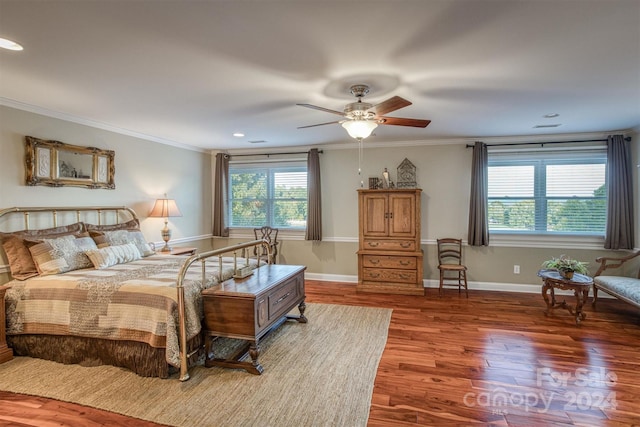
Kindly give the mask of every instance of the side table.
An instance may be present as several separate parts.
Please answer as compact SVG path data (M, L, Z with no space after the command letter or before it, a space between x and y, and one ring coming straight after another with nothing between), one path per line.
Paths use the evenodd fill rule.
M195 255L197 248L195 247L174 247L169 253L168 251L169 254L174 255ZM162 253L164 252L159 252Z
M593 283L593 279L588 276L576 273L575 272L572 279L566 279L561 276L558 271L544 269L538 271L537 275L543 279L542 295L547 307L545 311L546 316L552 315L554 309L560 307L568 310L571 315L575 316L575 320L577 325L586 318L586 314L582 310L584 303L587 301L590 288ZM557 302L555 296L555 289L568 290L573 291L576 299L576 303L575 308L568 304L564 300L561 302ZM551 299L549 297L550 293Z
M13 353L12 349L7 346L5 328L5 308L4 299L7 288L8 287L0 286L0 363L3 363L12 359L13 357Z

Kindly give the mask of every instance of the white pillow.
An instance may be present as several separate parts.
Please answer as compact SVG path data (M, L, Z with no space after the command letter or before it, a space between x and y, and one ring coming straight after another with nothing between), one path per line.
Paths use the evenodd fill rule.
M126 244L113 246L109 246L97 249L91 249L84 252L89 258L96 269L101 269L118 264L125 263L136 260L141 259L141 255L140 252L134 243L128 243Z

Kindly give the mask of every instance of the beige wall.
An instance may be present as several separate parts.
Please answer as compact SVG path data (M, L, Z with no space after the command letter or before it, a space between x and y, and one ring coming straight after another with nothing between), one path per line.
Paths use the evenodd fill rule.
M95 128L5 107L0 107L0 146L2 150L0 161L0 208L15 206L94 205L126 205L134 208L142 218L142 229L149 240L158 242L162 220L146 216L156 198L166 192L178 202L184 217L169 219L177 244L198 246L202 251L210 248L212 189L211 185L213 160L211 154L168 146ZM422 206L422 247L425 253L424 278L431 285L436 278L435 241L438 237L449 236L466 239L469 196L471 151L464 142L411 146L404 144L382 146L378 143L365 143L362 177L366 187L369 176L380 176L384 168L388 168L395 182L397 167L405 157L416 165L418 186L423 189ZM358 150L353 141L345 139L344 145L322 147L324 152L321 156L323 215L323 242L306 242L299 236L282 236L280 262L306 265L309 277L350 281L357 280L357 191L361 179L358 175ZM591 270L595 270L595 257L617 253L602 250L599 242L588 239L575 241L525 238L499 239L492 237L491 247L481 248L465 247L465 260L470 269L469 277L476 287L497 289L540 284L536 274L543 260L565 253L591 263ZM91 190L80 188L31 187L24 185L24 135L113 150L116 152L116 190ZM246 229L230 239L213 239L215 248L254 237ZM633 166L640 164L640 149L637 132L633 134ZM636 246L640 246L640 199L636 197ZM635 195L640 187L638 168L634 167ZM520 275L513 274L513 264L520 265Z
M430 286L438 277L435 242L438 237L457 237L466 241L470 182L470 169L472 150L466 148L466 142L415 146L395 146L379 147L365 144L363 171L362 176L366 187L370 176L380 176L386 166L395 182L397 167L406 156L416 166L418 186L423 189L422 206L422 247L424 251L424 278ZM288 239L282 242L280 262L306 265L308 275L312 277L352 281L357 280L357 192L360 182L358 174L358 150L352 142L346 141L343 147L322 147L324 152L321 156L323 217L323 242L317 243ZM544 260L564 254L589 262L592 273L597 269L595 258L606 255L615 256L620 253L602 250L603 240L590 238L569 240L522 237L500 238L492 235L491 246L480 248L465 246L465 262L469 267L469 277L475 287L499 289L525 289L521 285L540 285L536 274ZM216 247L238 242L250 236L246 234L237 238L215 240ZM634 166L640 164L637 133L633 135ZM638 225L640 203L636 198L636 247L640 245L640 232ZM637 168L634 168L635 195L640 187ZM520 274L514 274L514 265L520 265Z
M162 218L146 218L155 200L166 192L170 198L175 198L183 216L169 219L169 226L173 232L173 240L179 245L197 246L208 250L211 246L211 161L208 153L174 147L87 126L11 108L0 106L0 208L19 206L69 206L124 205L133 208L141 218L141 229L149 241L161 242L160 230L163 226ZM54 140L74 145L91 146L115 151L115 190L66 187L25 186L25 156L24 139L25 135ZM0 259L0 266L6 264L5 259Z

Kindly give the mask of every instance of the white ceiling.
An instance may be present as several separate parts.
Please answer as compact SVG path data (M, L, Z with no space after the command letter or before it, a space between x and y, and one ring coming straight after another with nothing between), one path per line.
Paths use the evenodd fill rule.
M387 115L433 120L427 129L380 125L370 140L384 142L601 132L630 129L640 125L640 0L472 0L362 1L356 0L114 1L0 0L0 37L9 38L25 46L22 52L0 50L0 103L117 130L163 142L209 149L266 148L301 145L311 146L352 141L338 124L302 129L296 127L332 121L339 117L320 111L299 107L295 103L308 103L340 111L353 99L347 88L356 82L372 85L366 101L376 104L396 94L414 103ZM559 123L561 127L537 129L533 126ZM233 132L244 132L245 138L233 138ZM547 113L559 113L558 118L543 118ZM250 145L255 139L268 142Z

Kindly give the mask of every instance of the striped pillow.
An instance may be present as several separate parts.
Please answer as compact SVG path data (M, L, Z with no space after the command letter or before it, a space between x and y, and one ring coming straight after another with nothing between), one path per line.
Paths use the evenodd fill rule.
M145 239L141 231L124 230L102 231L92 231L89 232L99 249L108 246L123 245L127 243L134 243L143 257L149 256L155 254L155 253Z
M128 243L122 245L108 246L100 248L87 250L85 253L89 258L96 269L103 269L107 267L140 259L142 258L140 252L134 243Z

